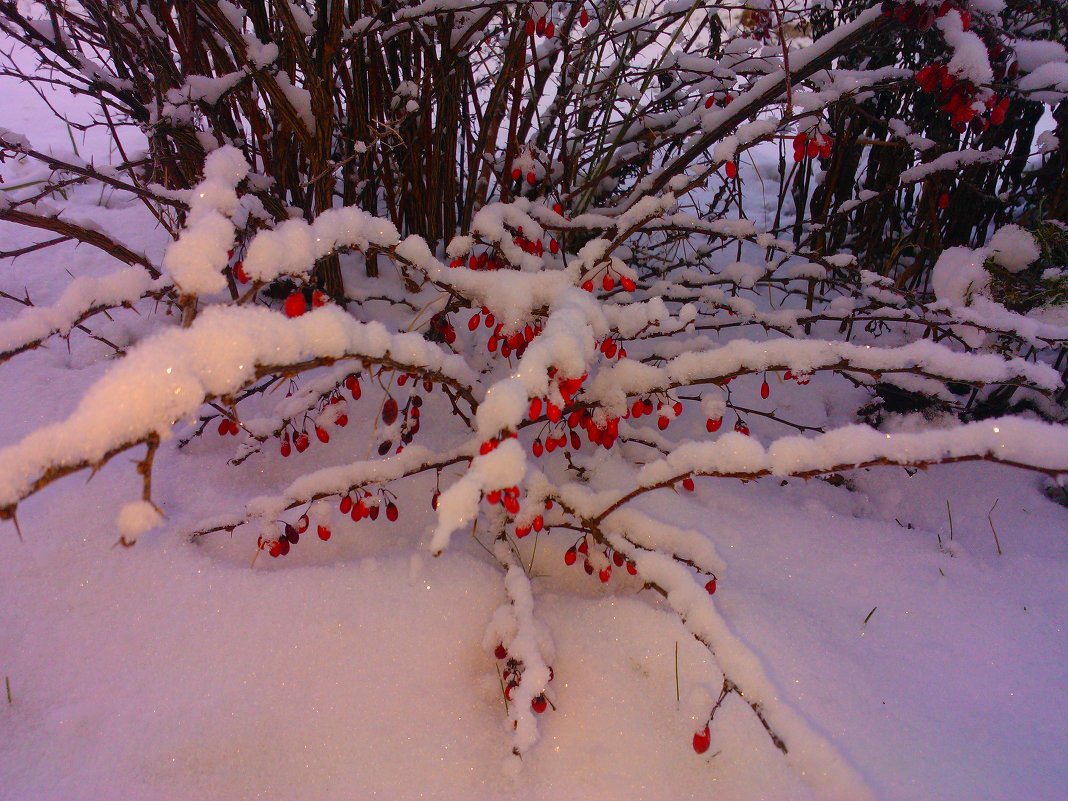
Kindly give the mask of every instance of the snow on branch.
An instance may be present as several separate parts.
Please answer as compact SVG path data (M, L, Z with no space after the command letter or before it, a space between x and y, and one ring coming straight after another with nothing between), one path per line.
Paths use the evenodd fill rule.
M131 306L148 293L165 288L157 281L153 281L144 270L129 268L99 278L81 277L72 280L59 298L49 306L30 306L10 320L0 321L0 362L39 345L46 339L56 334L65 335L90 316L120 306Z
M680 445L667 457L645 465L639 472L637 483L640 488L667 486L689 475L725 476L752 478L764 475L787 476L810 476L873 465L921 466L956 461L987 460L1038 471L1055 477L1068 475L1068 431L1062 426L1014 417L1004 417L916 433L885 433L863 425L846 426L814 437L790 436L777 439L766 448L752 438L730 432L712 442L690 442Z
M229 396L269 373L303 370L343 358L393 366L432 378L455 388L474 408L478 402L468 387L474 384L474 375L459 356L449 355L417 334L391 334L379 323L359 323L337 307L325 307L293 320L263 308L208 307L189 328L164 331L133 349L92 386L68 419L41 428L0 452L0 508L8 509L58 476L96 463L151 436L165 437L176 422L194 415L206 400Z
M887 348L832 341L778 339L763 342L736 340L702 352L684 352L661 366L624 360L602 371L591 381L588 396L616 414L625 414L627 395L646 394L701 383L720 382L738 375L772 370L802 372L825 370L862 373L877 377L890 373L911 373L922 377L981 383L1022 382L1043 390L1054 390L1062 383L1059 374L1048 365L1031 363L1021 358L1006 359L992 354L960 353L938 343L920 341L899 347Z

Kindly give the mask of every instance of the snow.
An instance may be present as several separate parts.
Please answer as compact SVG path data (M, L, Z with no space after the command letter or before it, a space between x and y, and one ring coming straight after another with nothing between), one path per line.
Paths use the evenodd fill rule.
M0 321L0 356L6 356L55 334L66 335L81 317L92 310L135 303L155 284L140 267L123 269L99 278L84 276L71 280L58 299L51 304L30 306L11 319Z
M120 510L117 521L117 526L120 534L127 544L132 543L141 535L159 526L163 519L159 511L149 502L141 500L124 504Z
M1024 270L1042 255L1035 239L1029 232L1014 223L1002 227L995 232L988 244L995 262L1010 272L1017 273Z
M1047 63L1061 63L1068 62L1068 51L1062 43L1054 41L1028 40L1017 40L1012 46L1021 72L1027 73L1032 72Z
M182 293L190 295L200 295L218 292L226 288L226 279L222 272L228 261L228 253L233 247L235 236L234 224L229 218L237 212L239 205L235 187L248 174L248 165L240 151L231 146L224 146L209 154L206 160L203 181L188 194L189 210L188 223L177 240L167 250L162 264Z
M729 432L713 442L698 442L682 445L666 458L645 465L638 474L642 486L653 486L689 473L789 475L810 472L828 472L883 460L899 464L924 464L950 458L982 457L1004 462L1034 461L1035 465L1057 473L1068 474L1068 434L1063 427L1017 418L998 418L938 431L888 434L865 426L847 426L813 437L794 436L781 438L765 449L753 438Z
M990 280L990 275L983 266L986 258L986 252L963 247L946 248L940 255L932 271L931 284L936 297L940 302L953 306L966 306L970 304L974 296L984 294L987 290Z
M992 325L1045 349L1068 329L1063 313L1015 314L989 297L988 261L1010 270L1031 264L1036 240L1017 225L996 230L985 248L947 250L935 271L936 308L921 309L851 254L810 254L759 230L759 192L746 192L737 219L702 221L686 196L670 194L564 219L536 200L480 209L474 228L448 245L449 259L495 245L515 255L519 270L488 273L441 264L439 247L356 208L285 222L251 240L244 267L258 281L307 276L318 258L339 249L393 253L423 288L404 287L390 265L364 293L406 298L418 310L367 300L368 323L332 305L291 320L270 308L213 305L237 223L257 205L233 192L249 167L226 147L212 154L201 186L185 195L193 210L160 282L74 247L22 256L0 288L37 304L0 307L0 343L13 350L71 330L75 319L102 306L133 305L93 332L122 332L123 357L81 337L0 363L0 507L18 502L19 531L0 540L0 626L9 699L0 694L0 785L4 799L193 798L498 798L789 799L1059 798L1066 783L1063 610L1068 602L1063 486L1068 448L1064 427L1017 417L970 422L891 413L878 429L849 424L874 379L949 393L926 373L963 381L1024 381L1037 389L1018 392L1046 411L1063 378L1048 365L911 337L903 320L932 319L981 334ZM558 380L590 374L579 402L623 413L636 395L693 396L665 433L641 420L622 420L615 450L584 448L538 462L528 454L543 425L526 420L530 397L560 398ZM806 338L801 303L770 303L757 279L823 280L828 265L851 271L858 282L813 330L827 336L852 309L893 326L886 338L833 342ZM742 240L702 264L638 276L611 241L648 218L646 241L688 230ZM177 447L204 416L225 408L262 367L323 356L329 363L242 400L238 437L204 435ZM167 242L140 206L103 208L76 191L74 212L159 258ZM599 520L590 563L610 566L609 546L635 560L638 576L617 568L607 585L563 559L577 542L570 512L597 519L628 489L670 483L638 495ZM483 330L469 335L462 323L483 303L511 330L537 319L544 329L518 360L487 357ZM385 390L402 403L418 394L426 427L415 441L375 459L376 445L400 431L380 421ZM546 263L514 248L518 225L530 237L571 225L586 246ZM473 388L461 421L447 398L376 366L385 359ZM331 443L282 459L273 437L286 418L330 427ZM395 491L401 519L354 522L337 510L340 496L360 488L377 504ZM445 288L474 304L451 313L457 351L422 336ZM134 467L141 448L102 464L111 449L160 433L150 504ZM312 523L288 557L273 559L255 545L306 513ZM979 462L907 470L854 464L975 458L1034 464L1059 478ZM149 294L166 288L205 296L187 329ZM607 301L576 286L607 267L640 283ZM40 470L92 462L91 482L69 477L22 499ZM706 722L726 677L738 686L715 712L710 752L696 756L688 741ZM498 643L525 665L510 705L503 702ZM365 397L320 407L319 398L359 370ZM523 511L509 522L486 492L520 485ZM773 370L847 370L861 387L828 373L796 388ZM609 363L596 350L609 333L625 338L631 357ZM762 412L829 430L791 436ZM758 119L737 140L754 141L777 130L782 120ZM397 13L477 10L478 4L430 3ZM518 539L513 530L543 513L547 529ZM829 74L824 101L855 78ZM935 169L956 169L973 156L949 153ZM67 132L23 128L64 147ZM529 701L543 691L554 707L535 715ZM482 455L480 445L508 430L519 432ZM32 242L2 228L3 249ZM790 476L834 469L833 483ZM278 47L263 45L249 57L271 63ZM730 47L749 60L757 43L736 40ZM712 472L744 472L746 482L701 476ZM996 12L999 0L972 0L971 9ZM705 434L704 419L723 419L722 433ZM242 11L224 1L222 11L243 27ZM757 290L735 297L728 276ZM751 703L788 749L777 749ZM743 415L754 436L729 432ZM766 369L772 398L756 399Z
M981 38L972 30L964 31L960 11L953 9L938 19L936 24L941 31L947 44L952 48L953 54L947 66L950 74L969 80L978 87L992 82L993 75L988 56L986 46Z
M390 335L380 323L360 324L336 307L323 307L294 320L264 308L236 307L208 307L189 328L164 331L138 345L90 388L68 419L42 427L16 444L0 450L0 507L14 505L32 486L34 481L52 465L67 466L98 462L115 448L135 443L153 434L168 438L173 422L192 416L206 399L236 392L255 379L257 366L289 363L322 356L336 358L359 356L382 358L394 352L403 353L408 364L468 378L455 356L450 356L416 335Z

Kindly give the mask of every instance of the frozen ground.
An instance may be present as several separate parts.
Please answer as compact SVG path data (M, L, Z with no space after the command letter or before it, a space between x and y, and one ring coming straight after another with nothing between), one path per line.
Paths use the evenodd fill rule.
M250 569L255 547L248 534L215 535L193 544L183 535L194 522L283 484L303 468L331 463L365 447L366 423L296 461L261 456L236 469L225 464L233 445L214 436L161 456L156 486L170 527L128 549L115 547L114 510L139 492L129 459L121 456L87 483L85 474L65 479L19 507L24 543L8 525L0 535L0 672L10 681L11 703L0 697L0 799L379 798L500 799L814 799L826 797L827 777L807 775L781 757L746 706L732 696L716 719L711 750L695 756L685 701L702 684L719 687L715 663L652 594L613 580L611 591L561 562L566 541L543 535L532 565L538 614L553 633L556 709L541 716L543 738L516 778L501 771L510 748L495 660L481 647L486 626L503 597L499 570L477 543L460 537L442 558L429 557L430 480L411 481L401 497L401 521L338 525L331 542L303 542L284 560L259 559ZM1064 799L1068 784L1068 510L1046 498L1040 477L987 465L957 465L909 475L903 469L860 471L839 488L822 481L699 482L695 495L653 494L645 511L708 534L726 563L715 600L731 627L762 664L783 699L854 768L877 799ZM0 446L66 413L107 365L107 348L75 333L69 354L62 342L0 366ZM43 301L58 295L67 274L101 274L114 266L104 254L64 246L0 265L0 289ZM143 210L82 189L73 195L76 210L158 257L165 238L147 227ZM36 146L70 150L69 139L34 102L32 93L5 85L5 126L28 134ZM771 402L816 425L840 413L815 385L809 396L773 384ZM147 319L128 314L102 329L113 342L133 341L146 330ZM0 250L35 241L25 231L0 226ZM11 162L2 168L9 185L20 175ZM1005 554L997 556L989 513ZM84 154L101 143L78 141ZM0 320L17 310L5 301ZM534 537L522 544L529 560Z

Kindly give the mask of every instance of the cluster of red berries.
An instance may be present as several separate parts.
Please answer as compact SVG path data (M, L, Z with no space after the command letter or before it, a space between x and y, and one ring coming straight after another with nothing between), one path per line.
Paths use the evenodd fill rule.
M566 425L570 430L570 445L575 450L579 450L582 444L581 439L576 429L580 428L585 430L589 443L611 450L618 437L618 417L608 418L600 425L586 409L573 410L566 420ZM568 443L568 432L561 426L559 436L546 438L544 450L551 453L555 449L565 447ZM542 455L541 437L532 444L532 451L537 458Z
M501 505L510 515L514 516L519 514L521 506L520 499L520 491L518 485L506 488L493 490L485 494L486 501L491 505Z
M229 262L233 262L232 266L232 270L235 280L241 284L246 284L250 282L250 278L245 271L243 265L243 261L239 258L234 262L235 250L230 248L227 255Z
M498 644L494 651L495 658L504 663L504 669L501 676L504 687L504 696L506 700L511 701L513 691L519 686L524 670L524 663L510 656L503 644ZM532 710L538 714L544 713L550 704L544 692L533 697L531 703ZM549 666L549 682L553 682L554 674L553 667Z
M610 336L603 340L599 347L600 352L607 358L620 360L627 357L627 350L620 344L617 345L615 338Z
M679 417L683 411L683 403L677 400L670 407L671 415L663 413L667 406L665 401L658 401L655 406L655 410L660 413L657 422L658 428L662 431L668 428L672 419ZM652 398L641 398L634 401L630 410L630 416L636 420L644 416L654 414L654 404Z
M500 269L504 267L505 263L497 258L496 254L488 250L475 254L470 254L467 258L461 257L454 258L450 263L450 268L456 268L466 266L470 269L476 271L491 271Z
M607 561L606 565L597 571L599 580L603 583L607 583L611 578L613 566L618 567L625 567L628 574L632 576L638 575L635 563L627 558L621 553L609 548L605 548L603 554ZM593 575L595 568L589 557L589 545L587 539L584 535L577 543L564 552L564 561L566 566L572 566L576 564L580 553L583 557L583 567L587 575Z
M528 170L525 176L528 185L533 186L537 183L537 173L533 170ZM511 176L513 181L521 181L524 176L522 169L518 167L514 167L512 171Z
M548 422L546 428L551 432L558 423L560 434L545 438L544 444L540 434L532 443L533 456L540 458L544 452L550 452L568 445L568 433L566 429L570 429L570 445L577 451L581 446L581 439L575 429L585 429L589 443L611 449L618 437L619 417L610 417L599 423L587 409L573 409L564 422L564 410L546 398L543 404ZM571 405L573 399L579 392L589 374L584 374L579 377L570 379L555 379L556 387L566 407ZM531 399L528 416L531 421L539 420L542 416L543 398ZM556 378L556 368L550 368L549 374L551 378Z
M899 23L909 28L922 32L929 30L934 24L936 17L936 13L934 9L925 3L916 3L911 0L901 3L897 3L892 0L883 0L881 7L882 13L888 16L892 15ZM970 21L970 13L965 21L965 31ZM969 12L962 11L962 17ZM937 14L937 16L943 16L944 12Z
M402 418L399 436L401 441L397 448L395 453L401 453L404 447L412 442L421 427L421 407L423 403L422 397L417 394L411 394L403 410L392 396L388 396L382 405L381 417L384 424L390 426L397 422L398 418ZM415 381L415 375L402 373L398 377L397 382L398 386L404 386L410 381ZM378 453L383 456L392 448L392 440L386 439L379 444ZM429 391L433 385L430 381L424 380L423 384L424 390Z
M553 22L542 15L536 21L532 18L528 18L525 25L525 30L527 35L532 37L536 35L546 38L552 38L555 33L555 26Z
M616 274L609 268L605 268L605 272L600 283L605 292L611 291L615 288L617 281ZM636 282L629 277L620 275L618 280L622 289L627 292L633 292L636 288ZM581 284L581 288L587 292L593 293L594 289L594 283L592 278L589 278Z
M448 316L446 312L439 312L431 317L428 327L428 339L435 342L443 342L450 345L456 341L456 331L449 320Z
M339 505L339 511L344 515L348 515L355 523L367 518L373 521L377 520L384 506L387 521L394 522L399 518L399 509L395 502L396 496L384 489L380 490L381 496L380 501L374 502L372 492L365 490L356 489L342 496Z
M219 435L224 436L228 435L235 436L239 433L240 427L236 417L222 416L217 429Z
M301 454L311 446L311 439L307 429L309 421L306 414L303 427L298 431L295 424L291 421L286 423L279 435L281 456L286 457L290 456L294 448ZM318 411L320 418L327 407L340 404L344 401L339 384L320 398L318 402ZM354 374L347 377L344 382L345 387L349 389L354 399L358 399L362 393L359 387L358 375ZM318 440L323 444L330 443L330 434L328 428L314 421L312 428ZM349 421L347 410L341 410L334 415L332 422L342 428L346 427ZM293 432L291 441L290 428Z
M515 534L517 538L524 538L532 532L539 533L546 528L544 518L542 514L536 514L530 523L522 526L517 525L515 529ZM550 499L545 502L545 511L553 509L553 503Z
M991 94L982 104L984 113L976 109L979 90L970 80L959 78L951 74L945 64L937 64L924 67L917 72L915 78L922 91L935 97L941 110L950 115L951 126L959 133L963 133L969 123L974 131L981 134L990 125L999 125L1003 123L1009 104L1009 99ZM982 115L988 112L988 117Z
M731 104L735 97L729 92L714 92L706 98L704 105L705 109L710 109L715 106L720 107L725 107Z
M794 371L787 369L782 378L787 381L795 381L799 386L803 386L809 384L812 376L812 372L800 371L794 372Z
M259 550L267 550L270 555L275 558L288 555L292 546L298 543L301 535L307 531L310 525L309 516L305 513L298 520L296 525L284 523L281 535L276 539L266 539L260 536L257 543ZM328 541L331 537L331 531L329 527L323 524L317 524L317 536L323 541Z
M793 140L794 156L794 162L800 162L806 159L813 159L818 156L824 160L830 157L832 149L832 141L830 137L822 133L816 132L811 134L803 132L796 134Z
M328 301L328 297L321 291L306 287L290 294L283 303L283 310L287 317L294 318L302 315L312 308L318 308L325 305Z
M770 38L772 31L772 17L769 11L761 10L750 10L749 15L748 23L751 35L756 38L765 41Z

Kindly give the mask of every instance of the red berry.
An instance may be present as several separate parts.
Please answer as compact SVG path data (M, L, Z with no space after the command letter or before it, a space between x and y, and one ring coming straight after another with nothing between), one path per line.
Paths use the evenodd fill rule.
M627 572L633 576L637 574L636 564L632 561L628 560L626 564Z
M381 415L383 422L387 425L391 425L396 421L399 411L398 405L396 400L391 397L386 399L385 404L384 402Z
M536 25L534 20L528 18L525 25L525 31L528 36L533 36L536 31Z
M606 273L602 281L602 286L605 291L610 291L615 287L615 282L613 278L610 274Z
M711 595L715 593L717 588L716 578L713 578L706 583L705 588L707 592Z
M526 179L528 184L532 186L536 183L537 179L534 171L528 171L526 175Z
M611 576L611 567L609 566L600 570L598 575L601 582L606 583L610 580Z
M592 293L594 288L592 280L587 280L580 286L584 291Z
M324 306L328 301L328 296L320 290L315 290L312 294L312 307L317 308Z
M284 457L288 457L291 453L291 446L289 438L288 433L284 436L280 448L281 455Z
M302 433L294 439L294 444L298 453L303 453L310 446L310 440L307 433Z
M535 28L536 32L539 36L544 35L546 30L546 21L544 17L540 17L537 21Z
M569 566L573 566L577 559L577 554L576 549L573 547L568 549L565 553L564 558L565 565Z
M328 443L330 439L329 433L323 428L317 425L316 424L315 429L316 435L320 442L324 443Z
M508 654L507 650L502 644L498 644L495 649L494 654L495 658L499 660L503 660L507 658Z
M632 279L628 277L622 277L620 282L624 290L628 292L633 292L636 288L636 282Z
M670 419L665 416L660 416L658 419L658 428L662 431L667 429L670 423Z
M695 484L692 478L688 477L682 480L682 484L685 490L692 492L695 490Z
M541 532L544 526L544 521L542 515L536 515L532 522L532 527L535 532Z
M770 394L770 387L766 379L762 384L760 390L760 395L762 399L768 399Z
M547 708L547 700L544 695L538 695L533 698L531 704L533 711L538 714L543 713Z
M727 179L735 179L737 176L737 168L736 164L732 161L728 161L725 166L726 173Z
M310 524L309 518L307 514L303 514L298 520L296 527L297 532L302 534L307 530Z
M222 418L219 423L218 430L218 434L221 436L225 436L229 431L229 424L230 422L228 418Z
M323 541L328 541L331 536L331 531L326 525L319 524L317 527L317 531L319 538Z
M380 505L374 505L369 508L367 513L371 520L374 521L379 517L380 511Z
M942 193L938 200L938 208L943 210L947 208L949 204L950 199L948 193Z
M242 260L235 263L233 270L236 280L240 283L244 284L248 283L250 279L244 269Z
M698 754L703 754L709 749L711 741L710 728L706 725L703 731L693 734L693 749Z
M353 505L353 499L347 495L340 500L339 511L343 514L347 515L351 512Z
M279 541L275 541L270 544L268 551L271 557L278 558L281 554L281 545Z
M288 296L284 303L283 310L288 317L293 318L304 314L307 310L307 303L302 292L297 291Z
M539 458L543 455L544 451L544 446L540 438L534 441L532 445L532 452L535 457Z
M583 28L587 26L589 22L589 15L585 8L580 13L579 19L579 23Z
M522 171L519 167L515 167L512 171L511 176L513 181L519 181L522 177ZM528 25L532 24L528 20Z
M393 502L389 502L386 507L386 517L391 522L397 521L399 514L399 509Z
M713 433L719 430L722 424L722 418L718 418L714 419L710 418L706 420L706 429L709 433Z
M341 427L346 427L348 422L348 418L347 414L339 414L336 420L336 424Z

